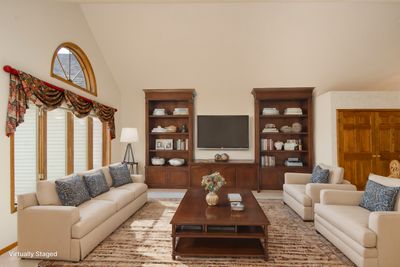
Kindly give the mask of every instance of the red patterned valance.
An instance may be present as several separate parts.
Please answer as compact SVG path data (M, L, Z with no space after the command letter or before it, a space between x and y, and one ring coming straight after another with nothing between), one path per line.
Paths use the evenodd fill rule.
M14 133L18 125L24 121L24 116L28 107L28 102L30 101L39 107L43 107L50 110L60 107L64 102L70 108L74 115L80 118L86 117L93 111L100 120L102 122L107 124L110 130L111 139L115 139L115 128L114 115L117 110L111 107L106 106L92 100L87 99L72 92L53 86L33 76L21 71L14 71L7 71L10 72L10 90L8 102L8 107L6 123L6 135L9 136Z

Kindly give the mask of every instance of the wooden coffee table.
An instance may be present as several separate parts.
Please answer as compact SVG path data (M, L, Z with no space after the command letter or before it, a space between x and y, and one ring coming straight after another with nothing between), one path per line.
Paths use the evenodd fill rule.
M205 200L206 192L202 189L189 189L182 200L170 223L172 224L172 258L176 260L176 256L202 256L259 257L263 257L266 261L268 258L268 233L267 228L270 223L251 191L247 190L228 189L218 192L219 198L219 202L217 206L208 206ZM245 211L231 211L230 205L227 195L229 193L239 193L242 197L242 202L245 206Z

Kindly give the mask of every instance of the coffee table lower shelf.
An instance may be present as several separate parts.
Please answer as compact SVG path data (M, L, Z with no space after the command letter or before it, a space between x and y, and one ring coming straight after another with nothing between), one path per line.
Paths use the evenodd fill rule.
M198 256L215 256L238 257L244 257L248 256L255 257L266 257L266 253L264 248L260 239L222 238L210 238L181 237L177 241L175 252L175 256L197 257Z

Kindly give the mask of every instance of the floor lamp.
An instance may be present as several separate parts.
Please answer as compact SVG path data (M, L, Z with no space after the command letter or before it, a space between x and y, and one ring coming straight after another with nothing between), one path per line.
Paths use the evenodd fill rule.
M122 128L121 136L120 138L120 142L125 143L127 143L126 149L123 161L124 164L130 165L130 170L132 174L133 172L133 166L136 165L135 173L139 172L138 171L138 163L134 161L134 156L132 147L131 143L137 142L138 140L138 133L137 128Z

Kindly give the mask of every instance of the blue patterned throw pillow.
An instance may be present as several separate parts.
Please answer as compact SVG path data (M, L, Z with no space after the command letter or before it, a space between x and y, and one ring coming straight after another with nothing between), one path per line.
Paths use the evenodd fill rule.
M123 185L126 184L131 183L133 182L131 176L130 177L130 172L126 164L121 163L121 164L114 165L110 165L109 168L110 174L112 178L114 187L118 187Z
M56 180L55 182L56 190L62 205L67 206L77 206L91 199L88 191L87 190L82 178L76 174L71 176L64 179Z
M313 184L314 183L329 183L329 171L328 169L324 169L317 165L313 170L311 178Z
M99 171L91 172L93 173L84 174L83 178L84 180L90 195L93 198L105 192L109 191L109 188L107 184L106 179L102 170L97 170Z
M400 187L391 187L382 185L371 180L368 180L362 199L360 206L371 211L393 211L397 197Z

